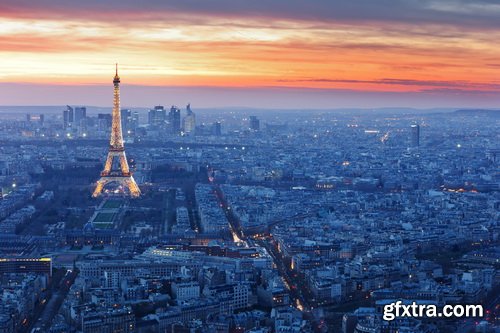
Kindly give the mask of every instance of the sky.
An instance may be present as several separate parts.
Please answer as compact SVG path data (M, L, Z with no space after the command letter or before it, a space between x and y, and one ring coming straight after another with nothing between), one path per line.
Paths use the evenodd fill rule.
M122 106L184 105L190 102L197 107L221 107L236 106L270 108L415 107L475 107L494 108L500 106L500 5L497 0L309 0L268 0L264 1L230 0L91 0L81 1L59 0L0 0L0 105L59 105L72 104L108 106L112 103L112 83L114 64L118 62L122 85Z

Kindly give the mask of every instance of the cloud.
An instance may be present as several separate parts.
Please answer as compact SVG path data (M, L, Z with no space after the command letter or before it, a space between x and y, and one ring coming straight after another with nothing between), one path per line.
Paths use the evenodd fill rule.
M494 1L479 0L475 1L463 0L343 0L316 0L312 1L294 0L249 1L245 0L213 0L209 1L183 0L144 0L140 2L133 0L88 0L84 1L44 0L31 1L27 0L4 0L0 6L0 12L5 16L27 17L40 19L47 18L65 18L115 21L142 20L168 20L184 16L236 18L254 18L272 20L298 20L324 22L396 22L408 24L430 23L495 29L500 27L500 5Z
M334 83L372 84L381 85L411 86L420 87L438 87L438 89L424 89L418 90L424 92L447 92L451 93L462 92L468 92L475 91L483 93L491 93L500 91L500 83L488 83L465 81L446 81L424 80L406 79L388 78L384 78L376 80L337 79L319 78L312 78L308 79L299 79L295 80L285 79L277 80L280 82L286 83L287 82L311 82ZM458 89L452 89L454 88L460 88Z
M448 96L450 97L455 96L459 96L458 95L467 97L468 96L487 96L492 97L496 99L498 95L499 90L485 90L475 89L471 90L467 89L449 88L434 88L430 89L422 89L418 91L423 94L432 95Z
M101 36L97 38L74 36L68 36L64 40L57 37L21 34L4 36L0 34L0 48L2 52L25 52L32 53L36 52L51 53L62 53L78 51L100 51L104 48L111 48L115 42L114 38Z
M15 82L86 84L108 82L110 69L116 61L122 65L124 82L147 85L186 86L208 85L220 87L261 87L274 86L323 89L345 89L394 92L398 91L452 94L461 91L496 91L500 89L496 80L500 66L496 65L499 52L500 24L499 11L494 1L440 0L286 0L253 1L239 0L145 0L140 2L129 0L88 0L84 1L42 0L2 0L0 6L0 82ZM457 10L462 5L470 11Z

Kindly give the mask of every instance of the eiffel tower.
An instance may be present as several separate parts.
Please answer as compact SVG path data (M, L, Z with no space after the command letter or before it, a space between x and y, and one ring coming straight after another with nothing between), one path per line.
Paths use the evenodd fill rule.
M120 82L120 78L118 75L118 67L116 63L116 73L113 81L114 87L114 100L112 114L112 128L110 140L110 145L104 169L101 173L101 178L97 181L97 185L92 196L97 197L101 195L104 188L107 184L114 182L128 188L131 197L139 197L141 192L130 171L126 157L121 126L120 103L120 90L119 86Z

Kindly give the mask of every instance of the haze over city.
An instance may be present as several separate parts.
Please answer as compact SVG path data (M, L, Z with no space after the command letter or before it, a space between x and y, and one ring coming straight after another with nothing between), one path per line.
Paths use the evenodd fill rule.
M0 0L0 333L500 333L500 47L500 4L495 0L360 0L318 1L168 0L122 1Z

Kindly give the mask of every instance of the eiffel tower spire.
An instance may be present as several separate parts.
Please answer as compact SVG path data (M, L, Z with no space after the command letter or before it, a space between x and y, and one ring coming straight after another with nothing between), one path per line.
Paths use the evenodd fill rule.
M112 126L109 150L104 169L101 173L101 178L97 181L97 185L93 193L93 197L99 197L107 183L115 182L129 189L130 195L133 197L137 197L141 195L140 190L130 171L126 157L121 126L120 103L120 78L118 75L118 64L116 64L116 72L113 80L114 90L114 94L112 116Z

